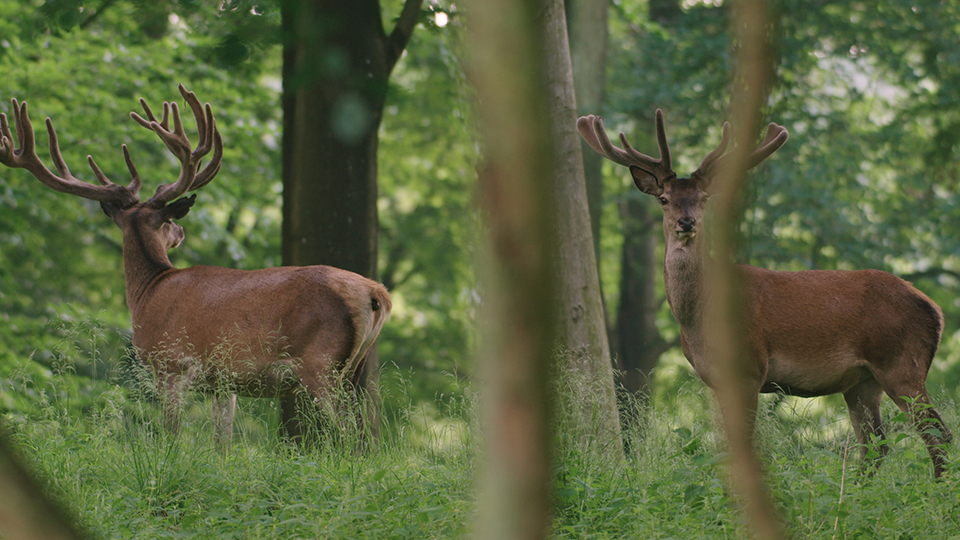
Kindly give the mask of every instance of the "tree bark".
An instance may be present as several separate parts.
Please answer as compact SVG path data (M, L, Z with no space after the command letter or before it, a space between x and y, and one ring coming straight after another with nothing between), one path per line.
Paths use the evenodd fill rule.
M378 219L377 214L377 163L378 131L386 96L388 78L407 43L418 18L422 0L407 0L393 33L385 34L378 0L283 0L281 5L284 42L283 63L284 107L282 260L284 265L330 265L377 280ZM378 367L376 347L368 352L361 384L371 390L375 389Z
M621 256L621 280L619 304L616 323L615 337L619 383L634 396L644 397L648 394L650 377L662 354L676 343L664 341L656 325L656 318L661 303L655 295L658 281L657 268L660 264L656 256L658 240L661 236L659 220L650 215L650 202L644 199L637 200L635 190L631 185L629 193L621 205L624 239ZM679 0L650 0L649 7L650 20L666 26L675 25L683 14ZM644 139L649 134L641 134Z
M552 393L549 386L555 355L555 291L552 175L554 168L550 124L544 102L542 46L543 37L537 14L542 8L542 0L478 0L469 5L470 74L478 94L478 112L485 146L484 169L480 174L479 197L488 228L489 257L484 257L483 347L481 364L485 450L479 497L478 538L501 540L536 540L546 538L550 524L551 433Z
M650 376L662 353L672 345L662 338L656 324L660 303L656 294L658 260L656 254L657 234L660 230L659 219L652 216L650 211L651 201L646 196L638 197L634 193L621 202L624 240L622 251L620 298L617 314L618 353L617 365L620 384L633 395L644 396L648 394Z
M565 15L562 0L541 0L542 8L539 23L542 27L546 91L544 100L550 120L550 132L554 145L553 189L557 215L556 230L558 236L554 270L557 274L559 340L563 372L581 381L570 381L587 386L574 391L578 395L560 396L570 398L570 405L581 410L581 418L571 418L576 425L568 427L584 443L592 440L612 457L621 454L622 448L611 361L583 174L583 163L580 138L575 126L577 117Z
M605 75L608 38L608 0L565 0L565 7L570 45L570 52L578 115L600 114L605 92ZM599 264L600 252L600 231L603 202L602 177L602 156L590 149L585 141L581 141L584 173L595 256Z

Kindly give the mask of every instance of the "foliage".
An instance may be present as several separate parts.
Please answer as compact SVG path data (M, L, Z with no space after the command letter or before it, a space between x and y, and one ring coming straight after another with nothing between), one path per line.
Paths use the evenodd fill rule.
M479 300L474 273L478 227L474 198L477 160L470 90L458 59L462 48L459 33L462 21L455 16L444 29L429 22L415 32L393 75L381 128L378 161L381 278L395 299L391 323L385 326L380 342L381 361L392 362L403 370L413 370L411 393L426 402L443 395L460 395L469 381L475 337L476 311ZM387 381L399 375L388 367L381 372Z
M176 438L161 430L161 414L148 398L151 389L138 387L126 392L116 386L99 395L95 405L82 417L58 403L48 403L34 419L15 418L11 431L21 453L56 497L71 504L80 525L102 538L441 538L462 536L467 526L474 453L465 450L466 439L451 443L441 427L420 439L416 431L387 431L383 443L359 456L344 448L363 444L349 431L340 440L344 446L332 444L301 452L268 434L264 418L241 414L242 431L228 450L214 445L210 420L189 420L184 433ZM66 379L60 376L50 386L55 387ZM389 425L404 425L396 418Z
M211 103L225 141L224 165L216 180L199 192L199 202L183 221L188 239L170 255L176 266L207 264L247 269L280 265L280 66L277 12L272 2L228 2L213 10L204 3L124 0L77 11L82 2L22 2L0 0L0 73L0 98L28 100L42 158L46 159L43 116L53 118L64 156L76 177L93 182L83 157L91 153L111 180L125 183L128 178L118 145L126 143L144 178L143 198L161 183L173 181L178 166L155 136L127 118L141 95L157 110L161 101L174 99L179 81ZM395 314L382 339L381 360L386 366L383 384L413 384L418 399L428 402L463 392L475 302L471 253L475 231L472 192L475 154L464 78L454 51L458 48L455 9L436 4L431 9L449 11L451 24L444 30L425 18L395 74L382 127L380 153L382 275L395 296ZM23 171L2 168L0 178L0 319L0 374L28 371L33 379L50 380L49 354L61 337L60 317L107 327L104 337L110 351L123 351L130 339L129 316L124 303L120 234L95 203L49 190ZM231 63L217 54L228 28L250 53L244 60ZM398 12L400 4L388 2L383 13L388 20ZM83 388L96 384L82 372L77 385ZM162 21L149 33L143 26L150 18ZM2 408L35 407L21 400ZM105 361L116 362L124 355L107 353ZM185 118L189 135L193 119ZM418 376L403 379L413 369Z
M879 268L909 279L944 308L947 329L933 378L954 382L960 380L960 301L959 219L960 187L956 157L960 149L956 126L960 113L960 99L955 82L960 75L960 60L954 42L960 5L953 0L920 7L907 2L891 2L878 9L865 3L820 1L816 4L779 0L777 77L765 116L789 128L791 140L749 178L741 261L780 270ZM689 174L719 141L722 122L729 119L737 130L736 119L727 118L732 54L727 29L727 6L689 1L687 8L661 12L659 20L648 19L647 3L622 1L613 8L608 78L607 127L626 131L635 148L655 150L652 115L657 107L664 109L674 162L680 175ZM604 277L618 274L620 217L608 211L604 219ZM607 191L613 199L639 196L621 167L607 166ZM612 312L617 296L617 281L606 277L605 292ZM664 309L660 311L661 325L667 334L674 334L672 316Z
M82 525L103 538L154 538L461 538L469 533L476 513L473 492L481 435L475 424L475 402L448 403L469 423L455 426L432 424L419 414L410 396L394 396L404 417L386 416L384 440L377 447L354 453L357 433L347 431L339 444L301 451L280 443L270 426L276 409L244 403L237 421L240 430L229 449L218 448L213 441L208 405L194 397L182 437L165 434L148 376L145 385L111 386L98 390L93 404L80 416L64 400L48 400L35 415L14 418L7 426L23 457L56 497L66 502ZM761 401L757 438L770 485L787 528L802 538L949 538L960 534L960 477L952 466L938 483L932 480L930 461L918 436L888 400L882 408L893 450L876 470L862 468L846 415L818 400L770 397ZM687 404L682 414L670 405L631 404L638 420L624 435L630 446L625 460L611 462L605 453L571 443L562 431L557 434L553 484L554 538L747 538L747 533L724 479L725 452L700 382L680 387L680 399ZM939 395L933 397L949 426L960 423L960 405ZM68 380L67 369L37 389L50 395ZM557 420L582 411L560 408ZM131 380L138 378L115 372L105 378ZM0 389L0 399L17 390Z
M930 461L918 437L906 423L891 422L894 406L886 401L883 414L892 433L893 450L875 472L863 467L847 421L819 407L819 400L762 399L758 425L760 453L766 463L767 479L785 524L796 538L863 538L952 537L960 532L960 500L952 496L957 472L952 469L943 482L932 482ZM715 426L702 407L691 417L678 419L671 409L638 405L638 424L627 434L630 445L629 462L620 466L594 462L576 454L566 454L558 470L556 536L560 538L748 538L734 501L727 490L722 467L726 457ZM687 387L681 391L686 399L695 401L699 388ZM956 403L948 405L950 425L956 422Z
M473 201L478 156L470 91L460 65L462 21L454 3L431 1L391 82L379 145L381 274L392 288L396 309L381 338L386 437L380 448L358 455L333 451L298 453L276 443L276 407L265 400L243 400L235 448L221 455L211 441L208 406L196 396L185 438L161 436L154 404L129 372L129 316L124 303L119 233L95 204L49 190L21 171L0 170L0 405L28 459L87 525L107 536L259 537L454 537L466 534L472 513L471 487L477 453L471 405L475 313L480 298L473 272L478 227ZM957 159L960 142L960 60L956 46L958 1L923 4L780 0L778 79L766 115L791 130L791 141L751 177L742 260L773 269L877 267L905 276L945 308L947 332L930 377L935 401L950 427L960 421L954 388L960 387L960 226ZM45 140L42 118L52 117L72 173L91 181L82 160L89 153L115 182L128 178L118 145L127 143L145 179L144 195L173 178L177 166L155 137L126 117L140 95L155 105L173 98L179 81L213 104L227 146L223 169L184 222L188 240L171 255L178 266L201 264L254 268L279 264L280 168L278 13L276 1L113 0L105 2L0 0L0 100L28 99L41 147ZM666 355L656 375L651 404L638 407L626 462L609 463L561 432L556 441L556 537L743 537L745 533L722 478L723 453L708 411L710 397L675 349ZM960 537L957 471L951 468L939 484L929 481L929 458L906 424L889 421L894 450L874 475L860 474L840 397L813 400L765 398L758 429L771 486L790 529L802 537ZM679 173L689 173L717 143L729 97L730 50L725 7L696 1L652 21L646 0L613 2L605 120L611 130L623 129L638 149L654 149L652 110L663 107ZM621 169L606 164L602 275L610 314L615 312L621 231L617 208L623 197L641 197ZM677 330L665 304L657 322L668 340ZM397 15L401 1L383 2L386 22ZM449 25L439 27L429 11L448 14ZM887 401L883 417L897 417Z

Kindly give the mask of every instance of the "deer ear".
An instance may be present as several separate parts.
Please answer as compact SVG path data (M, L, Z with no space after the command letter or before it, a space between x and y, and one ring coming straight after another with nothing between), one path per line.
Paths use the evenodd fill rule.
M196 194L192 195L193 196L181 198L168 204L161 209L161 214L164 220L173 220L180 219L186 216L196 200Z
M658 196L662 194L664 190L664 186L660 183L654 175L636 166L630 166L629 168L634 180L635 184L640 191L653 196Z

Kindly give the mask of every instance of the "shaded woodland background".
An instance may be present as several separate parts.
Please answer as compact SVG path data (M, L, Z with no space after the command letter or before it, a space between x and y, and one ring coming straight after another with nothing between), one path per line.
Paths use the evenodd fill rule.
M960 379L960 160L960 48L956 43L960 14L959 2L804 2L780 0L777 79L765 115L791 130L788 145L749 178L741 261L773 269L882 268L912 281L944 308L947 330L931 376L931 387L954 392ZM84 157L92 153L109 177L125 178L119 145L127 143L149 187L170 179L171 159L151 135L128 119L140 96L153 103L171 99L179 81L213 105L226 144L223 168L184 223L188 240L170 255L177 265L211 264L239 268L274 266L282 263L282 63L281 2L106 1L97 3L0 0L0 100L5 111L11 97L29 101L34 119L53 117L67 164L82 178ZM435 422L459 414L450 404L472 396L478 335L475 322L483 293L475 277L480 221L475 203L479 152L471 92L461 61L465 53L462 5L430 1L423 5L415 31L386 84L377 152L378 274L395 298L394 316L380 338L381 387L386 408L412 403ZM52 192L21 171L1 170L0 177L0 380L5 387L0 406L10 418L26 418L52 397L43 391L62 357L79 349L90 362L72 367L71 386L57 387L78 412L90 407L106 384L105 375L127 353L130 319L124 303L119 233L94 203ZM572 28L583 5L600 5L607 18L570 32L578 94L603 96L580 113L601 113L610 131L623 130L638 149L654 148L652 111L664 108L678 171L690 171L717 142L730 100L731 47L724 3L650 1L576 2L566 5ZM602 288L608 318L611 353L627 390L652 392L653 402L672 404L678 387L694 377L677 349L678 332L662 297L659 212L615 166L588 163ZM605 76L585 80L582 48L604 43ZM404 3L386 0L381 7L384 28L393 28ZM322 59L336 69L337 56Z
M662 297L660 213L619 168L583 154L590 216L559 195L581 166L533 152L512 167L538 167L553 189L557 229L559 255L556 296L513 309L477 275L496 251L498 213L524 212L514 199L504 211L488 190L511 176L495 169L498 141L476 127L497 91L485 95L463 4L446 1L157 0L0 0L0 109L13 97L29 101L35 122L52 116L66 160L83 179L83 156L92 153L109 177L126 177L118 146L128 144L150 190L177 169L162 145L128 119L140 96L153 103L171 99L179 82L213 105L226 145L223 168L184 223L188 240L171 254L176 265L210 264L238 268L326 262L381 279L394 295L394 317L380 337L379 370L372 371L388 429L382 449L355 459L337 452L290 454L262 432L276 405L247 399L239 439L253 443L219 456L198 441L156 437L130 346L119 234L94 203L52 192L21 171L0 170L0 411L35 468L60 496L84 509L85 525L112 531L197 535L234 530L276 536L278 524L323 535L356 527L371 535L370 508L397 520L377 519L377 529L421 538L430 526L463 532L469 519L480 439L497 439L492 430L478 436L475 420L481 345L480 312L498 304L504 319L546 311L557 318L562 351L540 362L521 394L555 396L555 429L541 423L540 451L524 471L537 489L534 527L563 534L684 529L681 515L715 533L739 527L715 467L724 460L695 377L679 353L677 328ZM960 1L882 3L772 1L776 79L762 115L789 128L790 142L748 180L738 260L773 269L883 268L913 282L944 307L947 329L929 381L933 395L950 403L960 398L960 216L958 210L960 131ZM610 131L623 130L639 150L653 149L653 110L664 109L677 171L688 173L719 140L722 121L730 119L738 49L728 1L573 0L544 2L484 4L488 18L522 5L538 21L546 79L543 111L524 111L560 145L573 125L571 77L580 114L602 114ZM791 529L824 534L858 530L887 531L926 526L869 501L890 493L882 482L925 471L908 446L897 457L897 472L882 472L843 507L847 449L833 422L803 417L790 423L773 421L783 398L773 397L760 406L762 456L774 462L769 485ZM924 508L932 484L912 482L906 506L949 530L957 504ZM612 408L611 364L626 413L626 462ZM837 396L813 401L820 412L841 406ZM230 491L248 493L242 504L220 506ZM509 361L516 348L484 357ZM827 481L840 477L840 502ZM603 383L585 390L580 375Z

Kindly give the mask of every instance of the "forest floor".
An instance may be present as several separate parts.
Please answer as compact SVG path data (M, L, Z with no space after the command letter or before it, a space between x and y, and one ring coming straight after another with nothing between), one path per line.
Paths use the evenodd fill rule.
M242 400L233 442L225 451L213 443L209 400L195 395L181 436L166 435L152 400L118 386L107 389L82 415L59 405L54 390L36 417L8 415L5 423L23 458L86 529L101 538L372 538L461 538L472 531L476 479L482 459L482 435L471 403L459 403L459 414L437 422L429 412L415 406L384 416L381 441L368 446L347 429L331 442L305 451L280 441L275 434L276 406L269 400ZM960 538L960 470L950 467L941 481L933 481L931 462L919 439L887 399L883 409L893 450L876 472L864 473L843 408L817 401L763 398L758 419L758 447L765 464L770 490L792 535L798 538ZM724 455L710 408L709 394L699 383L684 385L674 405L634 407L636 421L624 431L628 447L624 460L611 462L562 434L557 436L554 485L554 538L749 538L724 479ZM934 400L948 425L960 432L960 405L934 393Z

